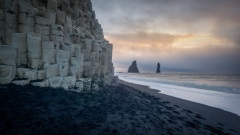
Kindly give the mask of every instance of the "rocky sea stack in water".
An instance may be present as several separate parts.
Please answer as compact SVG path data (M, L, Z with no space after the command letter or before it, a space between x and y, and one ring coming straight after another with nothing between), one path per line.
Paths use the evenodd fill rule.
M139 73L139 71L137 66L137 62L135 61L133 61L131 66L129 67L128 72L129 73Z
M157 69L156 73L161 73L160 66L159 62L157 65Z
M82 90L96 89L100 86L109 85L112 81L114 70L112 62L112 52L113 46L104 37L102 28L95 16L95 13L92 8L92 4L90 0L0 0L0 84L6 84L13 83L19 85L26 85L30 83L35 86L56 88L61 87L67 90L81 91Z

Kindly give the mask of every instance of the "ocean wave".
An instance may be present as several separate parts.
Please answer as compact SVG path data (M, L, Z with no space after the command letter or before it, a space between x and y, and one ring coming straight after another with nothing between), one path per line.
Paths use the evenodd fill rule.
M155 74L118 74L119 77L123 79L129 79L138 81L142 81L152 83L161 84L165 84L179 86L191 88L195 88L220 92L231 93L236 94L240 94L240 89L238 85L240 82L239 83L240 78L232 76L215 75L195 74L165 74L161 75Z

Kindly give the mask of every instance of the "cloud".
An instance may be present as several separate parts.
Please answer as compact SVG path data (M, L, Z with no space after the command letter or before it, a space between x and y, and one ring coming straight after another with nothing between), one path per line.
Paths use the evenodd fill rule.
M117 33L121 32L124 33L129 30L134 31L151 31L164 32L169 31L173 33L181 32L187 34L194 34L198 33L209 32L221 38L223 37L216 32L222 32L226 39L232 41L230 42L239 43L238 39L234 38L230 32L225 33L228 27L227 31L232 31L232 29L237 28L234 32L234 34L239 35L240 19L239 15L240 11L239 4L240 6L240 0L212 0L208 1L194 0L172 0L168 1L164 0L120 0L100 0L93 0L94 9L97 11L97 16L102 24L106 33Z
M134 59L142 59L146 58L147 59L149 58L158 59L160 53L164 54L165 53L169 53L172 49L172 44L180 38L191 37L191 35L173 35L165 33L157 33L139 32L135 32L133 33L121 33L108 35L106 38L111 41L114 45L113 56L114 61L118 61L122 59L127 59L131 58Z
M240 26L230 25L219 25L219 28L214 29L213 32L214 34L220 38L224 39L231 43L232 44L237 45L235 46L240 46Z
M119 40L125 42L131 42L135 44L148 45L150 46L148 47L156 47L156 48L160 46L162 47L167 46L171 46L172 43L179 38L192 36L190 35L172 35L167 33L163 33L147 32L139 31L141 32L127 33L109 34L108 37L109 38L112 40Z
M240 0L208 0L204 1L200 0L100 0L92 0L94 9L99 20L104 30L105 36L108 40L114 44L114 49L113 58L115 67L120 70L126 69L132 60L138 60L142 70L149 71L153 68L155 71L156 62L161 61L166 68L174 68L202 70L221 70L239 72L240 64L237 60L240 59L240 16L239 18L240 10Z

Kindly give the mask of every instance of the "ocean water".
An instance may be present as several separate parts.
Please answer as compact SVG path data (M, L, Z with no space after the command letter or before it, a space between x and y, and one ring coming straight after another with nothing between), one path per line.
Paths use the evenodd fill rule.
M163 73L159 74L151 73L142 73L138 74L128 73L115 73L120 79L129 82L148 86L153 89L156 89L160 91L160 93L191 101L218 108L234 113L240 116L240 75L220 74L213 74L191 73L175 73Z

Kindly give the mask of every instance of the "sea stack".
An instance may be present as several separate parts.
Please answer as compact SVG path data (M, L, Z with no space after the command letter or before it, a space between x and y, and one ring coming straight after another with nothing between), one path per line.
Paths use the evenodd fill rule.
M159 62L157 65L157 69L156 73L161 73L160 66Z
M139 73L139 71L137 66L137 62L135 61L133 61L131 66L129 67L128 72L129 73Z
M18 85L25 85L30 84L41 87L63 88L66 90L73 90L78 92L84 90L96 89L100 86L111 85L114 74L114 69L112 61L112 55L113 45L103 37L103 30L96 17L95 12L92 8L92 4L90 0L0 0L0 84L7 84L12 83Z

